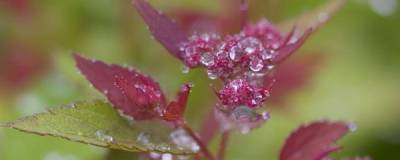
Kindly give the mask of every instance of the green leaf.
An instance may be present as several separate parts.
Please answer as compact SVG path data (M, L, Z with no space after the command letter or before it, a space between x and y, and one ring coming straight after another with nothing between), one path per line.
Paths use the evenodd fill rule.
M164 123L160 121L132 121L122 117L109 103L102 100L98 100L90 102L80 102L67 106L51 109L46 112L30 116L24 117L13 122L0 124L1 127L13 128L25 132L46 136L60 137L69 140L108 148L136 152L158 152L176 154L191 154L194 152L184 147L178 146L172 142L171 135L174 131Z

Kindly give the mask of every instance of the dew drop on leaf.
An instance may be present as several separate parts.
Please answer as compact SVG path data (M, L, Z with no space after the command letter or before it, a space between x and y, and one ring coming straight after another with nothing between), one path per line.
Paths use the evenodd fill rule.
M97 138L108 143L112 143L114 140L115 139L111 136L106 134L106 132L102 130L97 130L95 133L95 134Z
M145 132L142 132L138 135L137 140L137 141L141 143L146 147L150 149L154 149L155 148L155 144L151 143L150 139L151 137L151 135L150 134Z
M181 147L185 149L189 149L195 152L199 151L200 148L194 140L188 135L187 134L184 129L178 129L174 131L170 134L170 137L173 143L177 145L179 147Z
M357 126L354 122L350 122L349 124L348 122L348 127L351 132L355 132L357 130Z

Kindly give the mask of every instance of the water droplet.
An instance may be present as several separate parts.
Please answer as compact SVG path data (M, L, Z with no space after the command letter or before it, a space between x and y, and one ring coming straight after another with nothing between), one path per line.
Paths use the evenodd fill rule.
M232 113L235 119L236 120L240 121L241 120L248 120L253 119L255 115L253 111L254 110L252 110L247 106L239 106L235 108Z
M267 66L268 70L271 70L275 68L275 66L273 65L269 65Z
M354 122L350 122L349 124L348 122L348 127L351 132L355 132L357 130L357 126Z
M150 149L154 149L155 148L155 144L151 143L150 139L151 137L151 135L150 134L145 132L142 132L138 135L137 140L137 141L141 143L146 147Z
M229 57L230 59L235 61L239 60L239 59L242 54L239 47L237 46L232 47L229 51Z
M261 58L264 60L268 60L272 59L273 55L273 51L269 52L271 51L263 50L263 52L261 54Z
M108 90L103 90L103 92L106 96L108 94Z
M210 66L214 65L214 56L209 53L203 53L201 57L200 62L206 66Z
M264 66L263 61L260 59L257 58L253 59L250 63L250 69L255 72L258 72L262 70Z
M150 152L149 155L150 158L153 159L160 159L161 158L161 154L154 152Z
M324 12L322 12L318 15L318 19L320 23L322 23L326 22L329 18L329 17L328 13Z
M280 43L278 42L276 42L272 44L272 48L276 50L277 49L280 47Z
M245 126L242 126L240 129L240 133L243 134L248 134L250 132L250 128Z
M184 65L182 67L182 73L186 74L189 73L190 69L188 66Z
M172 154L162 154L161 159L162 160L173 160L173 158Z
M250 54L254 53L257 49L262 49L262 43L257 39L253 37L248 37L244 39L239 42L240 49L241 48L243 48L246 53L246 54Z
M397 9L397 1L395 0L369 0L369 4L373 11L382 16L389 16L395 13Z
M76 105L75 104L71 104L70 107L71 108L76 108Z
M46 154L43 158L43 160L79 160L79 158L74 155L64 155L59 153L59 152L52 151L47 153Z
M264 120L268 120L270 117L270 116L269 112L264 112L260 115L262 115L262 119Z
M214 80L214 79L218 78L218 75L213 72L214 71L208 70L207 69L207 74L210 79Z
M193 150L191 151L196 152L200 150L200 148L197 144L185 131L186 130L180 129L178 129L174 131L170 134L170 137L173 143L177 145L178 147L182 147L183 148Z
M170 150L171 149L169 145L166 143L161 143L157 145L156 148L157 150L165 152Z
M107 135L105 131L101 130L97 130L95 133L96 137L99 139L108 143L110 143L114 141L113 137L109 135Z

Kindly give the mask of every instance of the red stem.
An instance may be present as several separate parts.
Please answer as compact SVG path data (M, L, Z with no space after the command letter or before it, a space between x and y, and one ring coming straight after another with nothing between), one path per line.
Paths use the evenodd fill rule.
M217 155L218 160L224 160L226 148L227 144L229 140L230 132L228 131L224 131L221 138L219 146L218 154Z
M210 160L216 160L215 158L207 148L206 146L195 133L190 126L189 126L184 122L180 124L180 125L196 142L199 145L200 149L200 150L205 157Z

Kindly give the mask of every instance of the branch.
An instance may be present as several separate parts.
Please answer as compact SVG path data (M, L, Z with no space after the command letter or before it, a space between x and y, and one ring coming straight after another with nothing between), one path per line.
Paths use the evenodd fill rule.
M226 149L228 141L229 141L230 132L228 131L224 131L221 138L219 146L218 154L217 155L218 160L224 160L225 154Z

